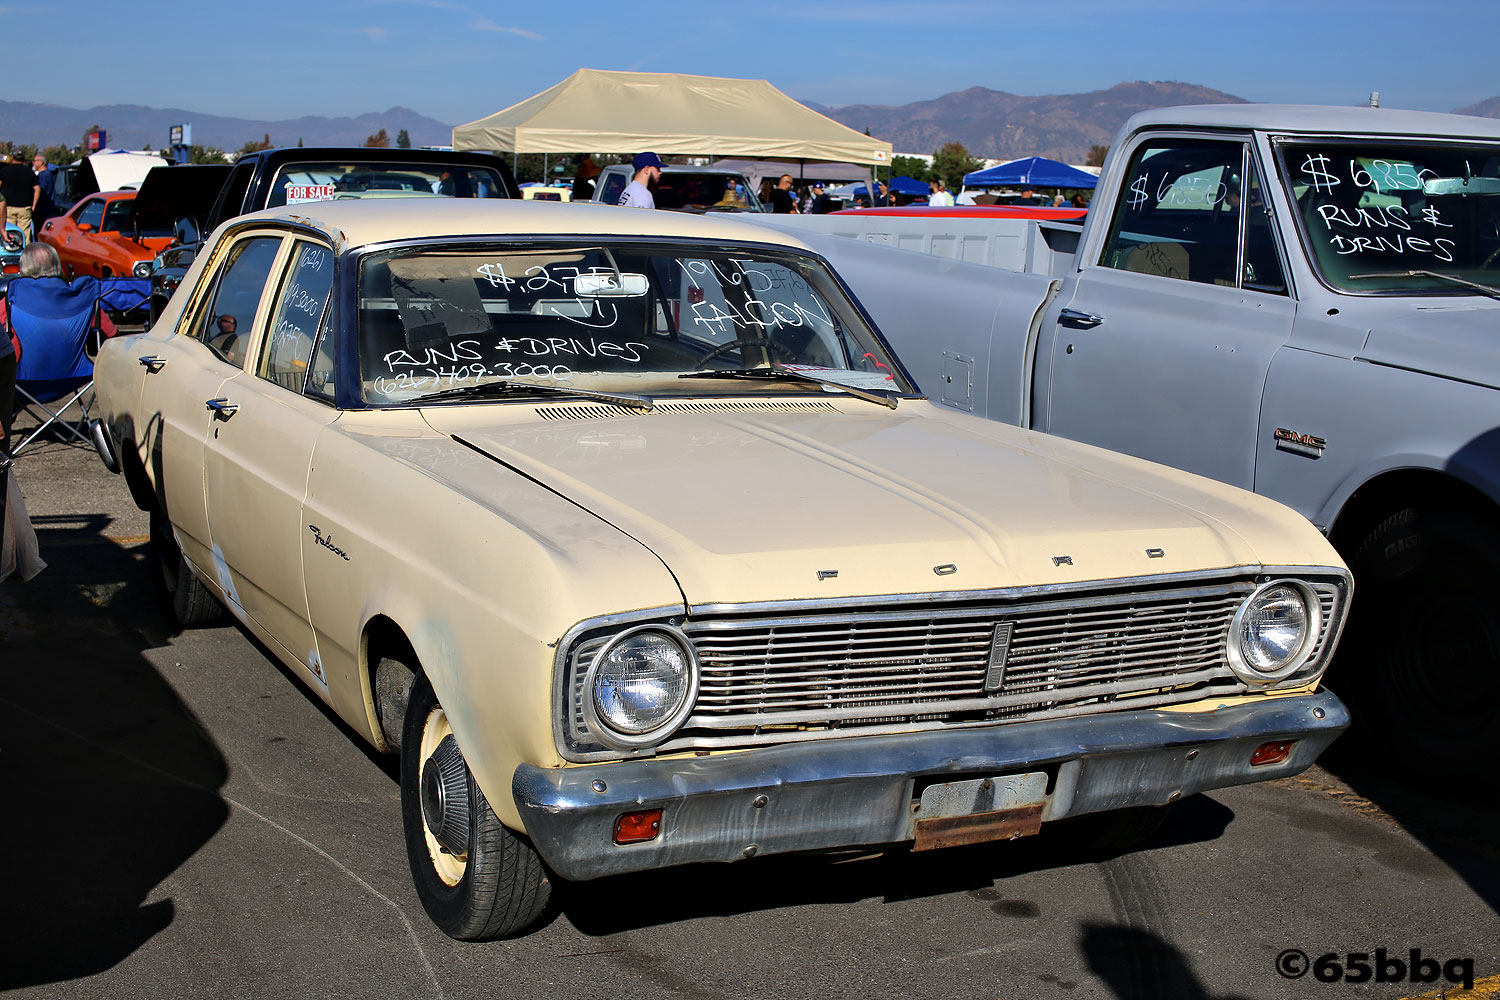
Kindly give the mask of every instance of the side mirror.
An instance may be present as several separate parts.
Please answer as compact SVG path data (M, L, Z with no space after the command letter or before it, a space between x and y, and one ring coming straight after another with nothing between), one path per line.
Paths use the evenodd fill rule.
M181 244L194 244L202 241L202 233L196 221L191 217L183 217L176 220L174 224L174 242Z
M87 223L79 223L76 228L81 232L86 233L90 233L95 231L95 227L91 224Z

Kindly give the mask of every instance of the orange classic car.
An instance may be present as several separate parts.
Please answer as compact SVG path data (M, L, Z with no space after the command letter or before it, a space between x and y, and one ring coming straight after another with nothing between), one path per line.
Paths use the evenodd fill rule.
M51 219L43 226L38 238L54 247L60 255L65 276L71 279L78 276L146 278L150 276L155 255L171 242L171 230L137 226L135 207L136 190L117 190L97 193L84 198L64 215Z

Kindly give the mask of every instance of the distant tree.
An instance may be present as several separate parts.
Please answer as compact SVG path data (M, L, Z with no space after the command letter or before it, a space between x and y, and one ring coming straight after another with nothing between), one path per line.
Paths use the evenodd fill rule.
M303 139L299 136L297 144L298 148L303 148Z
M236 153L236 157L245 155L254 152L271 148L272 144L267 133L263 133L263 138L260 142L252 140L245 143Z
M199 145L193 145L190 150L189 162L195 164L210 164L227 162L229 158L222 150L216 147L207 147Z
M379 148L389 148L391 144L386 130L382 128L376 134L369 136L363 145L366 147Z
M1097 145L1092 145L1085 161L1085 165L1090 166L1102 167L1106 156L1109 149L1108 145Z
M539 182L545 180L545 162L542 154L521 154L513 159L513 171L518 183Z
M962 187L964 175L983 168L983 162L972 156L961 142L953 141L945 144L935 152L931 171L934 179L941 179L953 192Z
M892 157L891 166L891 176L907 176L919 181L926 181L931 179L931 171L926 161L918 157L897 155Z
M75 148L64 146L59 144L42 149L42 153L50 164L67 164L78 158L78 153Z
M398 133L396 144L398 148L405 149L410 149L412 144L407 130L403 128Z

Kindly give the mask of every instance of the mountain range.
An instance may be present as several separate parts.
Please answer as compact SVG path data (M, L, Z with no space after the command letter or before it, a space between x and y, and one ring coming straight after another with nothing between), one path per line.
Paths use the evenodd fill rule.
M1246 102L1233 95L1190 83L1136 81L1089 93L1027 96L977 87L903 105L848 105L831 108L808 100L804 104L846 125L892 143L897 153L931 153L947 142L958 140L975 156L998 160L1038 154L1074 163L1083 163L1093 145L1107 145L1127 118L1138 111L1172 105ZM97 124L107 130L109 144L119 149L167 146L170 125L191 122L193 143L232 151L268 136L273 145L359 145L383 128L393 143L403 128L414 145L447 145L451 140L451 126L400 106L355 117L308 117L278 121L245 119L134 105L104 105L82 110L41 103L0 101L0 143L30 143L42 146L79 144L85 131ZM1499 95L1459 109L1455 113L1500 118Z

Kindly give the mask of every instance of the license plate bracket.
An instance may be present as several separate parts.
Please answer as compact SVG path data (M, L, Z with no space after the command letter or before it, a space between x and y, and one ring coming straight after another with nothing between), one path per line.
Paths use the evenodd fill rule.
M913 850L920 851L1017 838L1036 834L1040 831L1046 800L1047 776L1046 772L1029 772L1024 774L969 779L929 785L922 791L916 813Z

